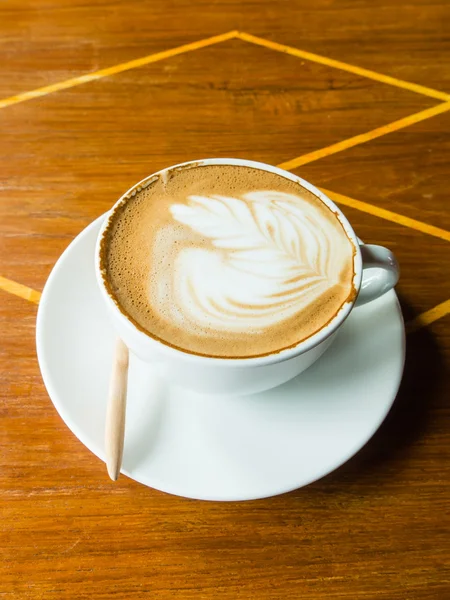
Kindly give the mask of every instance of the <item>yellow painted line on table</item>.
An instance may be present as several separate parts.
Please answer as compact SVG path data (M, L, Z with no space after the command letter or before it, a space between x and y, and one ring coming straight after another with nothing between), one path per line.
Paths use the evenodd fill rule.
M323 192L335 202L375 216L404 226L450 242L450 232L432 225L419 221L374 205L351 198L347 196L321 188Z
M10 97L0 101L0 108L2 108L56 92L123 72L153 63L178 55L210 46L237 37L237 31L231 31L226 33L204 39L167 50L159 52L136 59L109 67L90 73L72 78Z
M146 56L62 81L25 92L0 100L0 108L2 108L83 84L169 58L177 55L196 50L235 38L300 58L342 70L434 98L445 101L450 101L450 94L436 90L417 84L402 80L340 61L272 41L244 32L234 30Z
M434 322L450 314L450 299L449 299L429 310L419 315L410 321L406 325L406 329L407 333L413 333L418 330L429 325Z
M370 131L347 139L290 160L277 166L289 170L310 163L314 161L339 152L382 136L414 124L450 110L450 102L446 102L424 110L377 128Z
M0 276L0 289L27 300L36 304L38 304L41 297L41 293L33 289L9 279Z
M243 32L237 32L237 37L242 40L280 52L331 67L339 69L380 82L388 84L414 92L445 101L450 101L450 94L429 88L424 86L399 79L373 71L333 59L313 53L282 44Z

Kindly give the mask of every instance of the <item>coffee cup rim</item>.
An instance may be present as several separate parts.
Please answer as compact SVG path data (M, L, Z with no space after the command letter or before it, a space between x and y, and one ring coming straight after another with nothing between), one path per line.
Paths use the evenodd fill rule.
M169 358L180 358L197 363L211 364L237 367L262 366L281 362L305 353L319 345L332 335L344 323L354 306L360 289L362 278L362 259L358 239L348 220L336 204L324 193L312 184L297 175L277 167L253 160L229 158L209 158L204 159L188 161L164 168L144 178L129 188L115 203L107 213L98 235L95 250L95 266L96 278L103 297L123 326L130 334L138 337L141 343L148 343L154 349L164 354ZM119 207L159 176L167 172L185 168L193 168L208 165L218 165L241 166L259 169L279 175L299 184L313 194L335 214L343 227L354 248L353 261L353 285L355 292L354 297L343 304L335 316L317 332L293 346L266 355L236 358L208 356L193 353L170 345L146 333L135 325L119 307L117 303L107 290L101 268L100 252L102 239L111 218Z

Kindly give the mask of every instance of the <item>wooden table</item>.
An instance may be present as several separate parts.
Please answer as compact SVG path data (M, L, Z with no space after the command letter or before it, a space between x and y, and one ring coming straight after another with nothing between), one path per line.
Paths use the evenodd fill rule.
M450 597L449 538L450 424L448 367L450 360L450 239L449 186L450 70L444 66L450 50L448 2L394 1L212 1L38 0L32 3L6 0L0 6L0 145L2 168L0 195L1 400L0 409L0 598L11 599L183 599L250 598L254 599L443 600ZM341 469L315 484L283 496L249 503L208 503L169 496L122 477L114 484L108 480L104 466L71 434L56 413L41 380L35 353L35 319L40 293L56 259L73 238L133 183L161 167L196 158L231 155L280 164L331 192L364 240L385 244L395 251L403 269L398 291L408 325L406 373L393 412L366 448Z

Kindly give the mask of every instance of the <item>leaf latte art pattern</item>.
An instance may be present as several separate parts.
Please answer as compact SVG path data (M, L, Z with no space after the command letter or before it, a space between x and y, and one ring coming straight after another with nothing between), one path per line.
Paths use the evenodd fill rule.
M197 234L198 244L182 246L173 261L172 295L176 308L170 318L187 326L186 320L196 327L236 333L250 329L255 332L266 330L314 305L332 287L340 284L342 271L349 262L349 241L341 225L332 213L325 215L324 209L295 195L276 191L254 191L243 194L240 198L218 195L204 196L190 195L185 204L174 204L169 208L173 219Z

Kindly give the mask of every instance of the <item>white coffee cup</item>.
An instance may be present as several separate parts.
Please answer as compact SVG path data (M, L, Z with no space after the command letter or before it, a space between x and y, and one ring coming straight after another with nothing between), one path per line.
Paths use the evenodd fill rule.
M399 277L399 267L394 255L386 248L375 245L361 245L348 221L337 206L324 194L312 185L299 177L276 167L257 162L237 159L207 159L164 169L159 174L190 164L207 165L233 165L257 168L280 175L298 183L316 196L337 215L356 251L354 257L354 287L358 292L357 299L346 303L329 323L316 333L294 347L262 357L233 359L206 357L179 350L156 340L137 328L119 309L105 288L100 266L100 243L109 219L105 219L97 240L95 264L97 281L108 312L117 333L133 353L150 364L162 363L170 382L199 392L227 394L245 394L258 392L275 387L298 375L316 361L330 345L353 308L374 300L395 286ZM135 192L157 174L152 174L135 185L122 196L111 210L109 217L125 197Z

